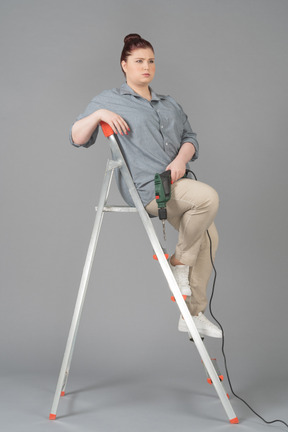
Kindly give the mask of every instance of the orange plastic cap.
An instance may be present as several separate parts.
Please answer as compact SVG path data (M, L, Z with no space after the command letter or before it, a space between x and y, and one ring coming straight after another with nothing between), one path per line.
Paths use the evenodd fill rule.
M235 418L230 420L230 423L233 424L238 424L239 422L238 418L236 416Z
M176 301L174 296L171 296L171 299L174 303ZM186 300L187 296L188 295L183 295L183 299Z
M65 395L65 391L62 391L61 393L61 397L63 397Z
M114 132L112 128L111 129L110 125L102 121L100 123L102 128L103 134L106 136L104 137L108 137L114 134Z
M49 419L51 420L55 420L56 418L56 414L50 414Z
M157 255L155 254L154 253L153 258L154 260L158 261ZM167 254L164 254L166 259L168 260L169 256L169 254L165 253Z

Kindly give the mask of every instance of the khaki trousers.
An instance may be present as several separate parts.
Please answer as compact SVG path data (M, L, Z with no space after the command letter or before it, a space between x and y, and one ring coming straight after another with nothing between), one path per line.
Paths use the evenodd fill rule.
M217 192L211 187L201 182L189 179L180 179L171 186L171 198L167 204L167 221L179 232L178 241L175 252L175 257L181 262L190 267L189 275L189 279L191 290L191 296L187 297L186 302L190 312L194 316L200 312L204 312L207 305L207 285L211 275L212 269L210 254L210 242L207 233L208 229L212 242L212 256L214 261L216 251L218 246L218 234L214 222L213 222L217 212L219 204L219 200ZM148 213L155 216L159 215L156 199L154 199L145 207Z

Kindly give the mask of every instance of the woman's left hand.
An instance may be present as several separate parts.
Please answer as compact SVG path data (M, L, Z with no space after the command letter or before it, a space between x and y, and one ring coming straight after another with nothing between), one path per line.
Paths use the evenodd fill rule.
M171 177L172 183L176 182L179 179L183 177L186 171L186 166L185 162L181 159L176 157L166 168L166 170L171 170Z
M195 153L195 148L193 144L194 143L186 142L182 144L182 145L177 156L176 157L166 168L166 170L171 170L171 179L173 183L177 181L179 179L183 177L186 171L186 165L192 158Z

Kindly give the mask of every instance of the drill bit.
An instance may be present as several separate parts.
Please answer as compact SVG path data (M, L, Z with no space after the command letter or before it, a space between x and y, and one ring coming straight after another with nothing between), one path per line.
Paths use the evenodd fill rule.
M163 232L163 236L165 243L166 241L166 230L165 225L165 221L163 218L162 222Z

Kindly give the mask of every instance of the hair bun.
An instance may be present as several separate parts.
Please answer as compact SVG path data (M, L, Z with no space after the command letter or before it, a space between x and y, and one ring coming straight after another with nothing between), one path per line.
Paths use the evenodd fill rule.
M142 39L140 35L138 34L130 34L128 35L124 38L124 42L125 44L132 40L138 39Z

